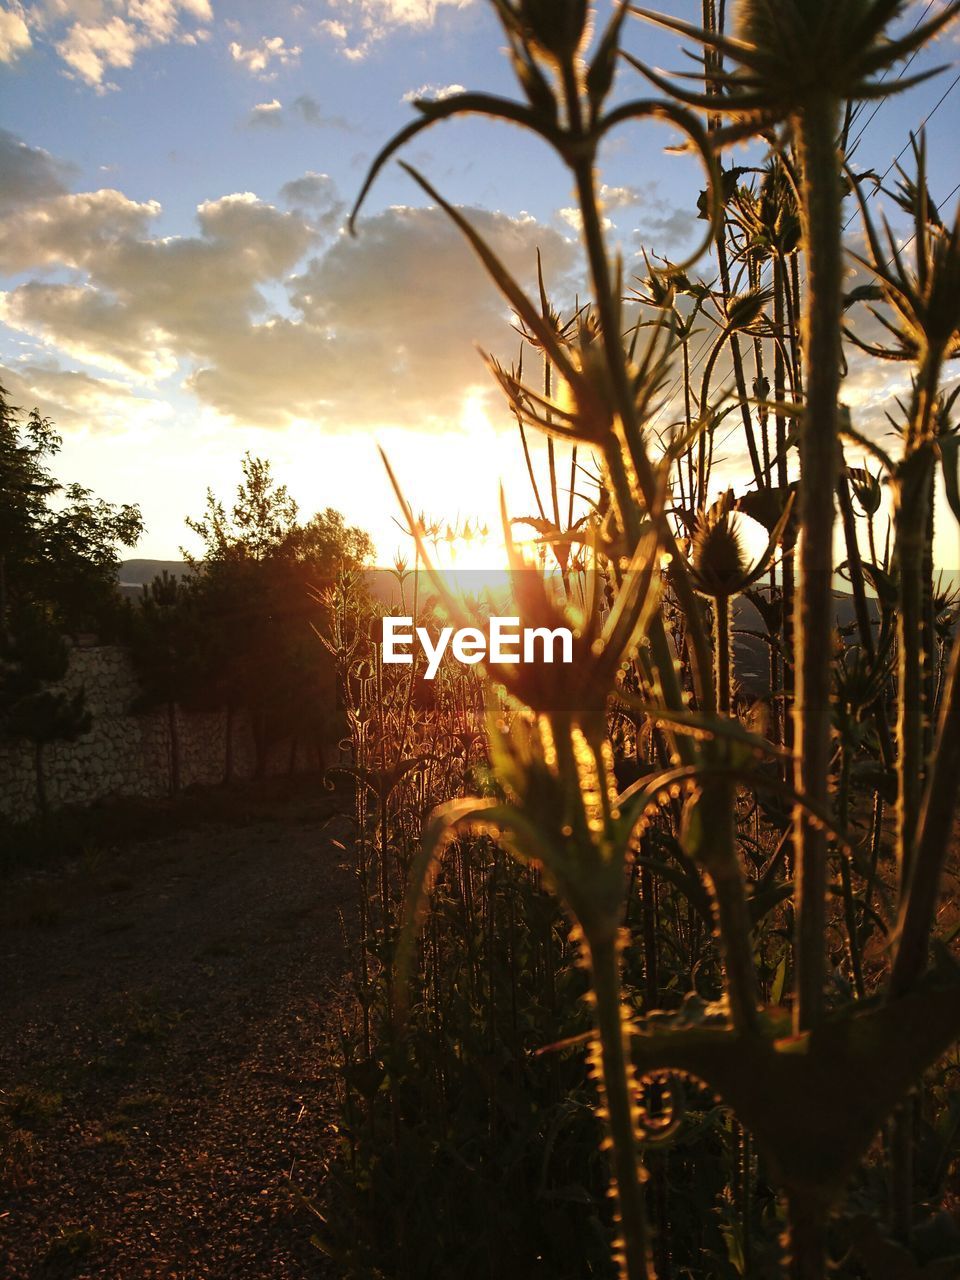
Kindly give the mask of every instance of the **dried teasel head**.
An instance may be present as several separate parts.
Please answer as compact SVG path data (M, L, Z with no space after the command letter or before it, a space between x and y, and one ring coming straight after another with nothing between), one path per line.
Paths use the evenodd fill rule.
M898 40L886 39L885 30L906 7L905 0L739 0L732 11L732 36L712 32L670 16L630 6L641 17L686 36L724 57L735 69L709 71L714 94L690 92L643 64L629 59L652 81L683 103L722 113L747 126L746 132L792 119L814 100L828 98L836 100L880 98L902 91L934 73L929 71L897 80L882 81L884 71L926 43L960 12L960 3L954 2ZM745 129L734 127L717 141L732 141L744 135Z
M588 40L590 32L590 6L587 0L516 0L515 4L504 0L495 0L497 9L506 9L535 52L561 66L570 62L582 49Z
M729 490L718 502L697 517L691 542L691 558L694 581L701 593L711 597L729 597L741 589L751 569L742 542L742 538L732 511L733 493Z
M779 519L771 531L767 549L756 562L751 562L744 549L733 491L729 489L719 500L695 518L690 544L690 572L695 588L704 596L714 599L729 599L747 590L767 571L789 520L792 508L792 494L785 504Z
M851 255L871 273L878 285L882 299L891 314L887 316L872 305L867 308L891 337L892 346L868 342L847 330L848 337L872 355L893 360L916 361L931 353L937 360L960 356L960 205L951 228L944 224L928 192L925 136L912 140L916 169L916 177L908 177L902 170L897 199L899 206L913 216L910 255L898 242L885 218L883 222L884 238L879 235L859 182L855 184L870 256Z

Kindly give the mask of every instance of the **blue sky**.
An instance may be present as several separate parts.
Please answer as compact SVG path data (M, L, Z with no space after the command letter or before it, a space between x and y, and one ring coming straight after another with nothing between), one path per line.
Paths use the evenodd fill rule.
M140 502L149 525L141 553L171 557L185 538L183 516L200 510L206 485L230 492L245 448L269 456L307 512L332 504L373 532L385 557L400 540L375 445L387 446L415 506L444 516L493 516L501 477L517 508L528 506L518 448L472 343L510 360L517 344L503 310L454 234L396 165L387 170L371 196L358 240L349 242L339 228L371 156L412 111L403 95L460 85L514 93L498 27L485 0L310 0L264 4L246 0L10 0L0 6L2 171L0 376L16 402L51 415L65 434L61 470L114 500ZM538 245L559 295L569 298L582 281L568 176L540 145L501 125L461 123L435 128L412 145L407 156L453 201L466 207L509 262L529 279ZM700 181L692 160L664 154L670 131L646 125L623 134L603 156L611 237L632 261L641 242L678 257L698 229L689 211ZM866 130L857 161L884 170L952 80L952 72L883 105ZM934 193L942 197L960 181L957 93L938 110L930 126ZM675 39L634 22L624 43L647 61L674 69L684 64ZM887 376L858 393L865 413L878 414L893 384ZM955 58L958 45L949 36L917 59L910 71ZM624 67L619 93L647 94L637 75ZM674 0L665 9L691 18L700 5ZM913 4L902 20L910 25L928 5Z

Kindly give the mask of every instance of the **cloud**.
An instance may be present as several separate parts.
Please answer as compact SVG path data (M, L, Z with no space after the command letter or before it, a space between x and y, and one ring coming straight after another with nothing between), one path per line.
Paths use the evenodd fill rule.
M14 11L2 10L0 14L0 63L13 63L25 49L31 48L32 42L29 30L22 16Z
M196 235L160 237L151 228L160 206L131 200L119 192L53 193L17 210L0 226L0 268L35 276L2 295L2 317L8 326L43 342L48 351L145 386L174 373L205 405L241 423L275 427L295 421L322 422L330 428L384 423L440 430L459 413L465 388L485 379L474 344L509 357L517 342L506 307L454 227L438 208L392 208L362 221L357 239L342 234L328 239L342 218L343 204L329 175L309 171L281 188L287 211L244 191L199 205ZM549 286L562 285L574 267L574 248L562 235L530 218L469 208L465 213L511 271L533 288L539 247ZM45 279L35 273L52 270L58 274Z
M60 195L14 211L0 223L0 269L11 275L28 269L58 266L87 270L103 261L117 246L145 233L147 225L161 210L154 200L139 204L113 189L106 188L101 191L82 192L77 195Z
M139 205L113 191L55 197L8 220L0 233L0 264L8 271L24 271L31 267L73 267L83 278L69 283L31 280L1 296L0 316L11 327L34 336L88 364L153 380L175 372L179 361L207 351L216 334L241 329L267 308L260 288L285 278L313 244L317 233L302 215L282 211L241 192L202 204L198 209L199 236L160 239L149 234L149 222L160 210L156 204Z
M31 147L6 130L0 129L0 208L7 210L23 204L65 193L65 179L69 172L69 167L57 161L44 150Z
M640 242L652 247L658 252L662 250L673 250L688 243L696 235L703 230L703 225L695 214L684 208L677 207L663 213L644 216L641 222L641 228L635 235Z
M31 269L64 266L84 270L94 267L118 246L144 234L148 223L160 213L160 206L155 202L137 203L112 188L94 192L55 195L48 199L16 209L0 222L0 272L15 274Z
M247 122L252 126L258 126L279 127L282 123L282 105L278 99L254 105Z
M317 24L317 33L328 35L336 40L341 41L346 41L348 37L348 29L344 23L336 20L326 19Z
M419 89L406 91L401 100L405 102L412 102L423 99L429 99L439 101L465 92L465 86L458 84L450 84L443 86L432 84L424 84Z
M317 33L329 36L339 44L345 57L356 61L365 58L374 44L384 38L394 30L402 27L421 28L432 26L443 10L461 10L471 6L475 0L332 0L333 7L339 17L322 20L316 27Z
M308 94L302 94L297 96L286 109L277 99L256 105L246 120L248 126L267 126L278 127L286 124L292 119L304 124L319 128L336 128L352 132L354 128L343 116L325 114L319 102Z
M162 424L174 415L171 406L163 399L139 394L126 383L116 379L96 377L84 372L65 369L57 362L24 361L0 366L0 382L9 393L9 401L26 409L37 408L44 415L52 418L58 429L66 433L86 431L118 434Z
M582 232L583 226L582 214L579 207L572 206L570 207L563 207L557 210L557 216L578 234ZM611 229L615 225L608 217L602 217L602 225L605 230Z
M351 131L355 128L343 117L339 115L327 115L316 100L307 94L300 94L292 103L290 109L292 114L296 115L306 124L318 127L333 127Z
M344 202L340 199L334 181L326 174L307 171L302 177L289 181L280 188L281 199L291 208L308 211L313 224L322 230L334 231L340 225L345 208Z
M246 48L234 40L229 46L229 51L233 60L239 63L252 74L263 80L271 80L276 78L279 69L294 65L298 62L302 50L300 46L287 46L281 36L262 38L256 46Z
M141 50L173 42L196 43L208 34L201 24L212 22L213 14L209 0L40 0L28 8L20 9L28 40L36 38L52 45L66 67L68 75L102 92L115 87L106 77L111 69L130 69ZM0 22L0 42L4 27Z
M609 210L631 207L645 204L649 198L649 193L645 193L637 188L629 186L610 186L606 184L602 184L599 189L599 196L603 206Z
M219 346L217 362L199 366L189 382L199 397L225 414L266 425L281 425L293 419L320 421L329 426L390 423L442 429L458 416L465 387L484 380L475 345L507 355L516 341L503 303L447 218L437 209L394 208L361 222L359 237L340 236L323 256L314 259L295 282L290 295L294 316L270 318ZM510 269L531 285L539 246L550 282L572 269L574 251L561 236L531 219L468 208L465 213Z

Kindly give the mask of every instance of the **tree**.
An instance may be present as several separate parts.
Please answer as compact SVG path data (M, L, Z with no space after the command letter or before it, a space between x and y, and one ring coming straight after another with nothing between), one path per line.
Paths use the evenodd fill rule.
M284 485L275 483L269 462L246 453L242 462L243 479L230 510L209 489L203 515L186 523L204 544L202 559L184 553L196 573L195 592L208 686L227 708L228 722L242 706L249 716L255 744L258 774L264 773L270 744L287 738L291 745L291 766L298 742L311 741L319 748L327 731L334 686L328 655L312 634L311 625L322 622L318 593L333 581L340 567L362 566L372 557L372 543L363 531L347 525L340 513L331 508L300 524L298 506ZM228 723L226 773L228 779L232 768Z
M197 625L196 593L191 584L165 571L144 586L138 609L133 612L127 638L128 648L138 675L141 691L132 710L141 711L163 706L167 717L171 794L179 793L181 785L181 752L176 710L178 703L193 703L202 675L201 645Z
M38 808L43 812L48 807L43 752L51 741L72 741L90 729L91 719L83 689L70 694L54 687L67 673L69 656L63 633L115 625L123 609L117 586L120 546L133 546L144 527L138 507L106 503L78 484L63 484L53 476L49 465L61 448L61 437L35 407L27 415L9 404L5 390L0 386L0 738L33 744Z
M48 807L44 759L45 747L55 741L73 741L90 730L92 718L87 708L84 690L80 689L71 694L48 687L66 676L69 658L65 641L39 611L32 611L19 617L15 640L0 659L0 737L13 741L29 741L33 748L37 808L44 814Z
M138 506L108 504L80 485L58 481L48 467L63 443L50 421L34 409L27 415L9 404L5 390L0 386L0 638L9 644L12 616L21 608L39 609L61 630L71 631L114 626L121 606L116 577L120 562L119 547L133 547L144 528Z

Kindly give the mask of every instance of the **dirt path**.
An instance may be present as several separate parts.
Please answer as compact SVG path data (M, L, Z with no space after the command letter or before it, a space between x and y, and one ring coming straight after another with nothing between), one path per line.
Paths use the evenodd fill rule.
M349 880L334 840L346 836L337 820L283 814L248 827L214 827L132 847L42 885L14 886L24 899L0 933L0 1276L7 1280L59 1277L95 1280L283 1280L325 1276L322 1258L310 1243L313 1219L297 1190L316 1196L332 1141L332 1043L338 1032L345 955L338 912L349 896Z

